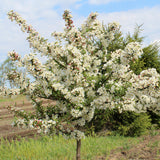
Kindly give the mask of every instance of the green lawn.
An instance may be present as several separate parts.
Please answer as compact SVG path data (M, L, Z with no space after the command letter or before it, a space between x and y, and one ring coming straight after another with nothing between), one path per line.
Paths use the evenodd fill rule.
M44 136L37 139L29 139L27 140L23 139L20 141L14 141L10 142L2 140L1 139L0 150L0 159L3 160L56 160L73 160L75 159L76 149L76 141L74 140L67 140L60 136L60 137L56 136L53 138L46 136ZM95 160L100 156L108 157L110 153L111 150L121 147L125 149L129 149L130 147L131 146L137 144L140 140L137 138L130 138L118 136L109 136L107 137L86 137L83 141L82 139L81 159L84 160L88 160L95 159Z

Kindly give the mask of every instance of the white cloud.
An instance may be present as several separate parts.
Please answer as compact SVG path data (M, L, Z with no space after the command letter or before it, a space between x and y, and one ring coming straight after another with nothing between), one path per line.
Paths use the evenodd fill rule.
M122 31L125 33L130 32L132 33L134 29L136 24L140 25L143 24L142 29L144 29L144 31L142 32L145 37L146 35L146 43L151 43L152 41L159 40L160 38L160 23L159 19L160 11L160 6L158 6L151 8L147 8L135 10L131 10L122 12L104 13L100 13L98 18L106 24L110 22L116 21L119 22L122 27Z
M8 52L14 50L14 49L18 52L23 54L27 52L29 52L29 48L26 39L26 34L22 33L19 28L20 27L14 24L15 23L10 23L10 21L5 18L2 22L0 22L0 53L0 63L6 59L7 57Z
M81 0L46 0L7 0L3 1L0 1L0 5L2 9L6 11L6 12L10 10L14 10L18 12L27 19L31 18L35 20L39 18L53 17L56 12L52 9L55 7L59 6L63 9L75 4Z
M1 5L0 14L0 63L6 59L7 57L8 52L14 49L23 56L25 54L29 52L30 52L29 44L26 40L27 34L22 33L18 25L17 25L13 22L10 21L6 15L8 11L13 9L14 10L19 13L22 17L22 18L26 19L28 24L32 24L32 25L40 34L46 38L49 38L51 33L54 31L62 31L62 30L64 26L64 22L62 18L63 10L67 7L73 6L77 4L76 3L82 1L80 0L28 0L6 0L4 1L0 1L0 7ZM61 14L58 13L60 12Z

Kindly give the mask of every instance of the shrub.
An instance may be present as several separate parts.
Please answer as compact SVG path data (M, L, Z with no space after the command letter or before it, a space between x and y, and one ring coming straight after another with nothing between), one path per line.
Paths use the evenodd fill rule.
M146 113L137 113L129 111L124 111L120 113L117 109L113 109L115 110L96 111L95 116L90 123L86 129L89 132L86 132L90 134L94 133L102 135L115 134L119 134L125 136L138 136L142 135L146 133L148 129L150 129L152 124L152 120L148 114Z
M151 121L150 116L145 113L141 114L143 113L136 115L135 113L135 119L133 119L133 122L129 124L129 122L127 125L123 124L121 124L118 128L117 132L121 134L121 135L128 136L139 136L145 134L151 126Z

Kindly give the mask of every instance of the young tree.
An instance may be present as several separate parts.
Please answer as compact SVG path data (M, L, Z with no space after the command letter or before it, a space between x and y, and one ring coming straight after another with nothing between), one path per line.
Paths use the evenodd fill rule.
M115 43L116 36L120 29L119 25L115 22L104 25L97 20L97 13L91 13L79 30L73 24L72 17L69 11L65 10L63 17L66 22L64 32L60 33L56 32L52 33L56 41L50 43L36 32L31 25L27 25L26 21L22 19L18 13L11 11L8 14L11 21L15 21L21 26L21 30L28 33L29 35L27 39L34 52L39 52L43 56L47 56L49 60L43 65L36 56L32 53L22 58L14 51L9 54L11 59L20 66L23 66L36 80L31 82L19 73L14 77L14 81L19 85L19 89L13 89L1 88L1 95L12 95L23 94L29 96L33 103L36 109L36 114L30 115L23 111L18 111L14 108L10 107L16 114L22 117L14 123L19 126L26 126L32 128L37 128L41 131L47 134L61 134L77 140L77 152L76 159L80 160L80 153L81 139L85 136L85 132L84 128L87 123L91 121L94 116L95 109L102 110L117 108L120 112L124 110L139 112L144 112L149 108L153 110L160 110L160 76L154 68L144 70L137 76L130 68L130 62L135 62L144 53L139 42L130 42L120 49L116 47L111 49L111 45ZM47 108L43 107L42 104L41 98L56 101L56 105L52 106L50 103Z
M0 86L7 86L11 88L15 88L19 86L16 82L15 84L14 77L17 76L17 72L19 72L21 76L23 75L24 77L25 73L25 69L24 68L20 68L16 65L15 64L12 60L13 59L10 59L9 57L1 64L0 69Z
M10 72L15 72L13 71L17 70L17 68L10 59L11 58L8 58L1 64L0 68L0 72L1 70L0 75L0 86L5 86L7 82L6 83L7 79L8 81L7 76L9 77ZM8 85L10 84L13 88L13 83L11 79L10 78Z

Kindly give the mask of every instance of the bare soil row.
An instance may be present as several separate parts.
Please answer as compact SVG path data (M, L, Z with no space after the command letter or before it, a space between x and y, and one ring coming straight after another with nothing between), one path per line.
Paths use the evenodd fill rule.
M6 139L17 139L19 137L33 137L36 133L36 131L25 129L20 129L17 127L12 127L12 125L11 125L14 119L14 114L10 112L7 108L9 106L15 106L19 108L17 109L21 109L26 111L30 111L30 112L34 111L33 105L24 97L20 97L22 98L18 98L4 101L0 102L0 138L2 137ZM44 106L51 102L44 100L43 106L44 104Z

